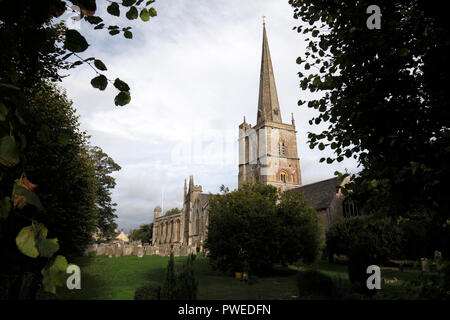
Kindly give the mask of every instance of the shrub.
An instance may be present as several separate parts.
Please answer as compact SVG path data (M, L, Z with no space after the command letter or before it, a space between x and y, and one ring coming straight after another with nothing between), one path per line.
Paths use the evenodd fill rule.
M197 296L198 282L195 277L194 268L193 264L195 259L195 255L191 254L188 258L187 263L183 266L183 270L177 275L176 286L176 300L196 300Z
M320 272L313 270L308 270L306 271L300 271L297 276L297 284L299 296L305 298L323 298L328 299L332 298L334 290L334 286L333 281L330 277Z
M182 271L180 273L176 273L174 266L174 258L172 253L170 257L166 272L166 276L164 284L161 289L160 300L196 300L197 296L198 282L195 277L194 266L195 255L189 255L187 260L183 267Z
M347 255L349 259L348 268L349 278L353 285L355 290L361 293L373 294L373 292L368 291L366 287L367 276L366 272L368 265L380 265L388 261L388 259L394 257L399 254L402 244L402 231L395 221L389 218L378 218L371 216L362 216L343 219L333 224L327 234L327 245L330 253L338 253Z
M150 282L145 285L136 289L134 299L137 300L160 300L161 287L158 283Z
M174 257L172 252L170 256L167 268L166 270L164 283L161 289L161 299L164 300L176 300L176 291L175 293L176 287L176 276L174 264Z

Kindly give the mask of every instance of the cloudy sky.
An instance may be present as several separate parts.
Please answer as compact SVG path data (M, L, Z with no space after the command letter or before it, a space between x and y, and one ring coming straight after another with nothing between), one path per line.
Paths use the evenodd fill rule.
M174 207L181 207L184 180L193 174L195 184L202 185L205 192L217 193L221 184L233 189L237 188L238 161L238 127L245 114L247 122L254 125L256 121L262 39L262 15L267 16L266 25L283 121L289 123L293 112L296 121L298 146L303 183L307 184L332 177L334 171L348 169L352 172L357 171L355 162L347 160L339 164L329 165L318 161L330 151L310 150L307 144L307 131L321 131L322 126L310 126L307 121L314 116L314 111L296 105L299 99L306 100L312 96L299 88L298 71L302 71L296 63L296 58L304 53L307 41L292 28L301 22L292 18L293 11L286 0L157 0L154 6L159 15L148 22L120 19L98 12L110 24L132 26L133 40L125 39L122 34L111 36L104 30L90 30L88 26L81 24L81 31L91 45L82 57L96 56L108 66L106 76L111 79L120 78L130 84L132 100L126 107L115 107L113 101L117 91L110 85L103 93L90 87L89 80L96 75L88 66L78 67L62 83L79 114L82 129L91 135L92 144L99 146L123 168L114 175L118 184L113 194L113 200L117 203L118 225L126 230L152 221L154 206L161 205L164 211Z

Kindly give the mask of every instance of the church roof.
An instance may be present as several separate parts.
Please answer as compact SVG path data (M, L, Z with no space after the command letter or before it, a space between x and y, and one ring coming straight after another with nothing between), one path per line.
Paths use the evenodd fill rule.
M263 25L263 38L262 55L260 77L260 82L258 106L257 123L258 124L265 121L270 121L282 123L281 115L275 82L271 58L267 36L265 25L265 22Z
M316 210L322 210L326 209L330 207L331 203L338 191L337 187L341 185L341 181L336 177L329 179L325 180L302 186L294 189L288 190L288 192L303 192L307 201L309 205Z

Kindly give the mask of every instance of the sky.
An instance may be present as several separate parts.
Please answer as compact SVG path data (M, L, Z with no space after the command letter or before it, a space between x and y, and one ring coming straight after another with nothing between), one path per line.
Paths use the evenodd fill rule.
M104 92L91 88L89 81L97 74L88 66L77 67L62 83L80 118L81 129L91 135L91 144L100 147L123 168L114 174L117 184L112 196L117 206L118 226L126 231L153 220L153 209L159 205L166 211L175 207L182 208L184 180L193 174L195 184L202 186L204 192L218 193L222 184L233 190L238 186L238 127L245 117L252 126L256 123L263 28L261 16L266 16L266 27L283 123L290 123L292 112L296 123L298 149L303 185L333 177L335 171L357 172L356 162L348 159L334 164L319 163L320 158L333 154L330 150L311 150L307 143L307 132L321 132L327 124L310 126L308 122L315 114L315 110L297 106L298 99L307 100L314 96L299 87L298 71L308 74L296 64L297 57L305 53L307 41L292 28L303 22L293 19L293 10L286 0L158 0L153 4L159 15L148 22L125 20L110 16L101 7L97 12L107 23L132 27L133 39L125 39L122 33L111 37L106 30L94 30L83 22L78 28L91 46L81 55L85 58L93 56L102 60L108 68L105 74L109 79L119 78L130 84L132 101L122 108L114 105L114 97L118 91L110 84Z

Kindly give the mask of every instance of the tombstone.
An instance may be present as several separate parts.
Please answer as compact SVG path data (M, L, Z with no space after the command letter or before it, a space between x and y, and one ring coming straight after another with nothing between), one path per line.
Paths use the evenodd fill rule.
M121 243L117 243L116 245L115 243L114 250L114 255L115 257L119 257L122 256L123 247L119 244Z
M99 255L105 255L105 246L103 243L101 244L97 247L96 254Z
M137 252L136 254L138 258L142 258L144 255L144 248L142 246L138 246Z
M442 253L438 251L435 251L434 256L435 263L436 269L439 273L441 271L442 267Z
M132 247L129 245L125 245L123 249L123 255L126 256L130 256L132 253Z
M421 258L421 262L422 272L429 272L430 270L428 262L428 259L426 258Z

